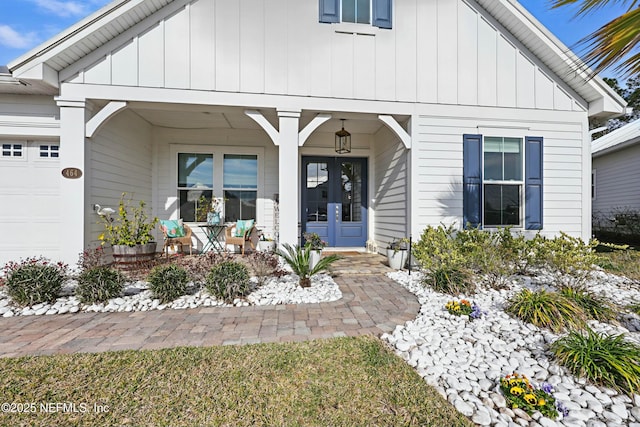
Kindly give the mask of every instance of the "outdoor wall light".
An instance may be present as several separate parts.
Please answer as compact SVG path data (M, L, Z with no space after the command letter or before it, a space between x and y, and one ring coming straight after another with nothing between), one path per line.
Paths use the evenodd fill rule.
M336 153L342 154L351 152L351 134L344 129L344 123L345 119L340 119L342 122L342 129L335 133L335 149Z

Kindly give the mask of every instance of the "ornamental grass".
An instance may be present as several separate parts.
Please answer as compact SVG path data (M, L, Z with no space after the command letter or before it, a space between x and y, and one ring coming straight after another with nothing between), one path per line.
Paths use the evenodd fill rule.
M624 335L607 335L598 333L589 329L584 333L572 331L566 336L558 340L551 345L551 350L559 362L571 371L573 375L585 378L595 383L623 391L629 394L640 392L640 346L624 339Z
M591 319L603 322L610 322L616 318L616 310L615 305L610 302L607 298L596 294L582 286L576 287L567 286L562 288L559 290L560 294L577 304L584 312L589 319Z
M509 299L505 308L506 312L523 321L542 328L547 328L555 332L560 332L566 329L583 329L586 325L586 317L582 308L573 301L556 292L548 292L544 290L534 291L524 289Z

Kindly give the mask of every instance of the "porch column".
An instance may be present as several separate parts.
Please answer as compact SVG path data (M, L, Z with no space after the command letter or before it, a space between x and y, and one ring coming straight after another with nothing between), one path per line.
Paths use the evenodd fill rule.
M86 205L85 188L85 180L87 176L85 157L85 100L71 100L57 99L57 103L60 108L60 163L61 173L67 168L75 168L83 173L79 178L77 173L63 174L60 181L60 239L61 260L72 267L77 264L79 254L85 249L85 211L90 208Z
M291 244L298 244L298 215L299 209L298 180L298 171L299 167L298 154L298 130L299 126L300 110L294 111L284 111L278 110L279 124L279 238L280 244L286 243Z

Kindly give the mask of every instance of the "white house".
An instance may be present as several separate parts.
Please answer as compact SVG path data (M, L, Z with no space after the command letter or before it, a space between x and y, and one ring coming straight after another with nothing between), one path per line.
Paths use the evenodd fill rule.
M0 78L0 195L0 261L39 254L73 263L84 247L95 243L100 229L92 205L115 207L123 190L148 203L157 217L193 219L193 193L226 197L226 220L254 217L266 233L279 233L280 242L298 243L300 229L317 231L333 246L363 247L368 240L381 248L394 237L418 236L426 225L468 222L490 228L505 224L550 235L562 231L587 238L591 231L589 118L622 114L625 103L600 78L588 79L579 60L515 0L117 0L52 39L10 63ZM350 152L336 153L335 134L343 125L353 138Z
M617 209L632 209L640 212L640 120L636 120L601 137L593 142L592 147L592 206L594 214L601 217L609 217L611 213Z

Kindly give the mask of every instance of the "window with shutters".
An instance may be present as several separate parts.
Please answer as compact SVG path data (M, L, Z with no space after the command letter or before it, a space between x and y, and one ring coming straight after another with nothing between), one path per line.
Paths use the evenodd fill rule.
M319 21L323 23L345 23L368 24L381 28L388 29L392 29L392 0L319 0L319 8L320 14Z
M522 222L523 168L523 149L522 138L485 137L483 147L483 223L485 227L512 226L520 227Z
M502 137L465 134L463 140L463 226L491 228L509 226L531 230L542 230L543 223L543 137Z

